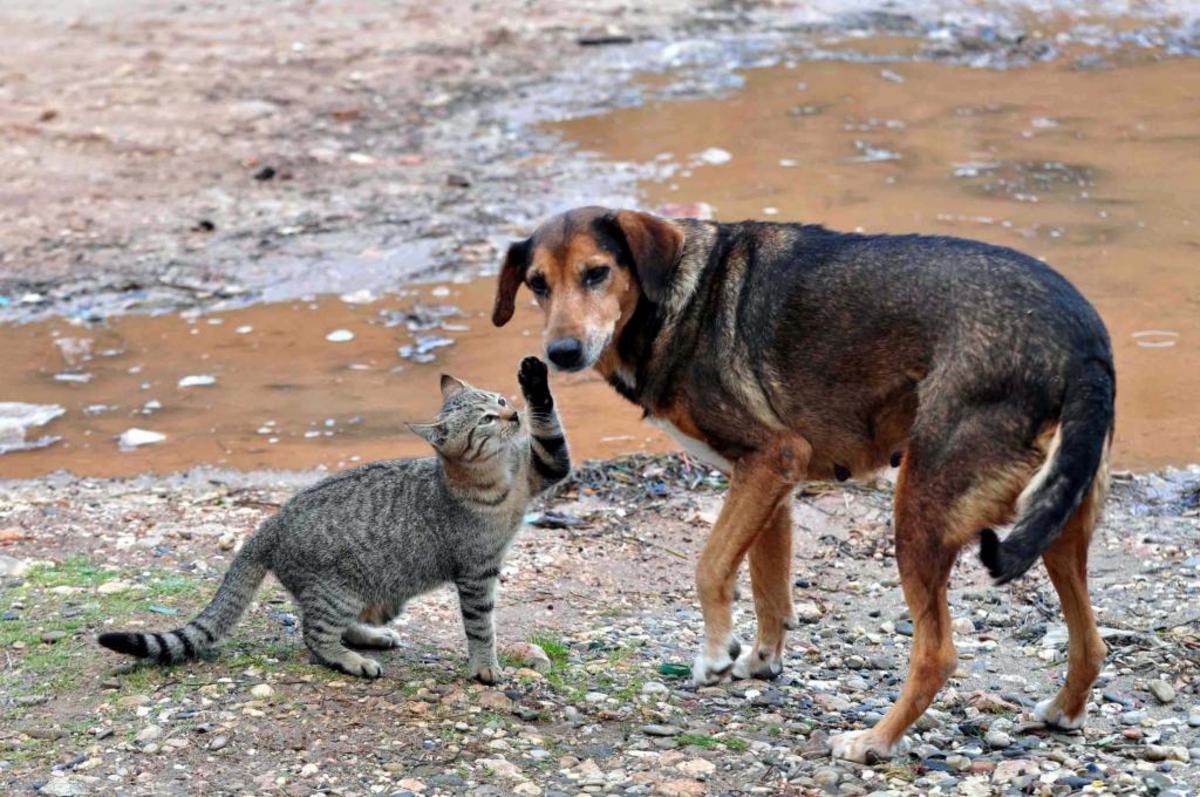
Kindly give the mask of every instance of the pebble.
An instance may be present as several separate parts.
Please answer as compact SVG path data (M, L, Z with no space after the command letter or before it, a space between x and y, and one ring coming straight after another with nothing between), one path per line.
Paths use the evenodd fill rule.
M516 643L503 648L503 653L514 660L518 664L529 668L539 673L549 673L552 668L552 663L549 657L541 646L531 643Z
M661 695L670 693L670 689L663 683L655 681L648 681L642 685L640 692L645 695Z
M51 797L78 797L87 793L86 789L81 783L66 777L54 777L39 789L37 793Z
M1154 679L1149 682L1148 687L1150 691L1153 695L1160 703L1165 704L1171 703L1176 698L1176 691L1170 684L1160 679Z
M212 738L208 746L208 749L215 752L225 748L229 742L229 736L225 734L218 734Z
M269 684L263 683L254 685L250 690L250 695L257 699L267 699L274 695L274 690Z
M103 595L113 595L127 592L133 588L133 584L124 580L117 579L102 583L96 589L97 593Z
M716 765L712 762L702 758L694 758L677 764L676 768L683 773L698 779L702 779L707 777L716 771Z
M641 727L641 731L648 736L663 737L669 737L678 735L682 733L682 729L676 726L660 724L649 724Z
M480 707L490 710L500 712L507 712L511 711L514 705L514 701L502 692L497 690L489 689L482 692L478 700Z
M43 643L53 644L67 637L67 633L60 630L53 630L41 633L40 638Z
M838 783L842 777L842 773L836 768L826 766L817 769L812 776L813 781L822 786L832 786Z
M1007 733L997 730L991 730L986 733L984 739L985 743L990 747L994 749L1003 749L1009 747L1012 743L1012 738Z
M153 725L148 725L137 733L136 740L143 743L150 742L159 739L162 735L163 731L159 726Z

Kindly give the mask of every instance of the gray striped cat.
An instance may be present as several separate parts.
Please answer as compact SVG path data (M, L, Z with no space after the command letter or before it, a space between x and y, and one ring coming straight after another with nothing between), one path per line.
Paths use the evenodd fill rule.
M348 647L385 649L399 645L399 633L386 627L408 600L447 582L456 584L466 633L471 676L487 684L499 679L493 618L496 587L502 559L520 526L529 500L568 475L571 462L548 385L546 365L534 356L522 360L518 377L528 407L524 417L498 394L473 387L450 376L442 376L443 405L434 423L409 425L435 448L437 457L373 463L338 474L300 492L263 523L235 557L214 599L193 621L167 633L101 633L98 643L118 652L170 664L194 657L222 640L236 624L267 572L273 572L301 606L304 641L317 660L346 673L372 678L382 675L381 665Z

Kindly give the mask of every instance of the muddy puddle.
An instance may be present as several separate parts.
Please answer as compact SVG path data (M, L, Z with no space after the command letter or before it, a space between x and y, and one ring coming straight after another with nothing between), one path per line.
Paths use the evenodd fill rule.
M1115 460L1119 467L1136 469L1200 462L1200 233L1200 60L1180 59L1155 62L1144 52L1114 68L1081 69L1095 59L1073 58L1006 71L914 62L860 63L832 60L745 71L745 86L730 98L652 104L561 124L558 128L583 148L613 159L656 164L658 178L644 184L644 205L689 215L709 205L720 220L756 218L813 222L844 230L952 234L1011 246L1045 259L1073 280L1101 311L1113 336L1119 377ZM909 39L873 41L871 53L902 55L912 50Z
M27 440L49 445L0 455L0 478L29 478L65 468L79 475L108 476L176 472L200 463L243 469L338 468L376 459L427 454L428 446L405 429L404 422L430 418L440 403L438 377L444 370L484 386L516 395L515 369L523 355L540 352L540 313L523 301L511 323L501 332L490 324L494 279L466 283L421 285L378 298L363 293L266 304L227 312L162 316L124 316L95 326L60 320L0 327L0 372L6 375L0 400L63 408L62 414L26 432ZM576 458L604 458L627 452L671 450L670 442L640 421L640 411L618 398L602 380L590 373L553 378Z
M1116 466L1137 469L1200 461L1200 170L1200 60L1153 60L1152 53L1074 58L1004 71L913 61L914 41L897 37L828 43L831 59L744 71L744 87L725 98L655 103L553 126L575 144L614 160L653 164L656 177L642 184L644 206L687 216L710 211L719 219L760 218L817 222L845 230L940 233L980 238L1041 256L1069 276L1100 309L1113 334L1119 373ZM30 406L7 409L38 421L23 437L48 446L0 455L0 478L33 477L60 469L95 476L177 471L202 463L241 469L343 467L361 461L426 452L403 422L426 418L437 408L437 375L445 370L489 387L515 393L515 367L521 356L539 351L539 316L524 302L513 324L496 331L489 322L493 280L411 286L378 297L329 295L204 314L118 317L97 325L60 320L0 327L0 402L23 401ZM577 459L675 448L595 376L556 377L557 390ZM847 49L885 60L873 63L843 59ZM15 443L0 416L0 450Z

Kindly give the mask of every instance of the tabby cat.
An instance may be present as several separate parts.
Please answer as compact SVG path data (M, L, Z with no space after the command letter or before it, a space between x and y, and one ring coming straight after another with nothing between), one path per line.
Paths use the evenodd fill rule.
M300 492L263 523L235 557L214 599L193 621L167 633L101 633L98 643L120 653L172 663L195 657L229 635L267 572L273 572L301 606L304 641L317 660L346 673L371 678L381 676L381 664L347 647L387 649L399 645L399 633L386 626L410 599L450 581L456 585L467 639L471 676L487 684L499 679L493 619L497 581L503 557L518 530L530 499L569 475L570 459L548 385L546 365L534 356L523 359L517 376L528 407L524 417L497 393L480 390L450 376L442 376L443 405L434 423L409 425L436 449L436 457L378 462L342 472Z

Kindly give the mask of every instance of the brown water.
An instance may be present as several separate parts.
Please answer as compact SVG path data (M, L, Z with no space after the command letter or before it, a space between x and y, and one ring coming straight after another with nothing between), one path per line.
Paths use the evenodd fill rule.
M386 296L370 304L348 304L333 296L196 316L125 316L99 326L78 326L63 320L0 328L0 372L8 375L0 399L63 406L65 414L27 436L57 435L63 440L46 448L0 455L0 478L34 477L59 469L100 477L178 471L203 463L242 469L344 467L361 461L429 453L425 443L405 429L404 422L430 419L440 403L439 376L444 370L495 390L516 394L516 367L523 355L540 351L540 315L525 301L502 332L490 323L494 281L487 279L464 285L412 286L401 296ZM588 373L552 378L576 459L610 457L626 452L671 450L671 445L660 433L640 422L640 411L617 396L598 376ZM453 339L454 345L433 349L434 363L420 363L399 356L398 349L426 336ZM414 308L456 308L432 329L410 332L405 315ZM167 435L161 442L122 451L116 438L131 427ZM207 386L179 387L186 376L213 376L216 382ZM349 342L331 342L325 337L338 329L354 334ZM89 382L60 382L59 374L89 375ZM419 317L432 324L434 314L420 310ZM146 410L147 402L158 402L162 408Z
M645 205L710 203L722 220L752 217L818 222L848 230L945 233L980 238L1041 256L1068 275L1100 309L1114 337L1119 377L1116 464L1131 469L1200 461L1200 100L1200 61L1151 62L1144 58L1116 69L1078 72L1063 62L1004 72L922 63L869 64L828 61L746 72L745 89L725 99L648 105L558 125L567 137L610 158L652 162L673 173L644 185ZM90 327L62 320L0 328L0 400L62 405L67 413L31 435L52 434L63 439L48 448L0 456L0 478L38 476L61 468L92 476L176 471L202 463L245 469L343 467L359 461L424 453L425 447L402 423L428 418L438 406L437 377L443 369L488 387L515 393L515 367L522 355L539 351L539 317L524 300L512 325L496 331L489 322L493 280L462 285L414 286L364 305L327 297L196 316L128 316ZM575 455L579 459L675 448L593 374L554 378ZM418 363L397 353L420 336L445 336L455 344L433 350L435 363ZM462 313L431 321L430 330L409 330L406 310L453 305ZM122 452L115 438L133 426L167 435L164 441ZM869 42L871 52L905 53L911 41ZM715 165L695 156L714 146L733 156ZM216 377L211 386L179 387L189 374ZM338 329L354 333L350 342L330 342L325 336ZM60 382L60 374L86 374L87 382Z
M1119 467L1138 468L1200 462L1200 154L1200 60L1155 61L1143 61L1109 70L1079 71L1063 61L1005 72L925 63L866 64L829 61L745 72L746 87L728 99L653 104L562 124L561 129L584 147L615 159L658 163L677 172L645 185L645 205L708 202L722 221L751 217L816 222L844 230L953 234L1011 246L1045 259L1068 276L1099 309L1113 336L1119 380L1115 460ZM700 163L697 154L715 146L733 156L724 164Z

